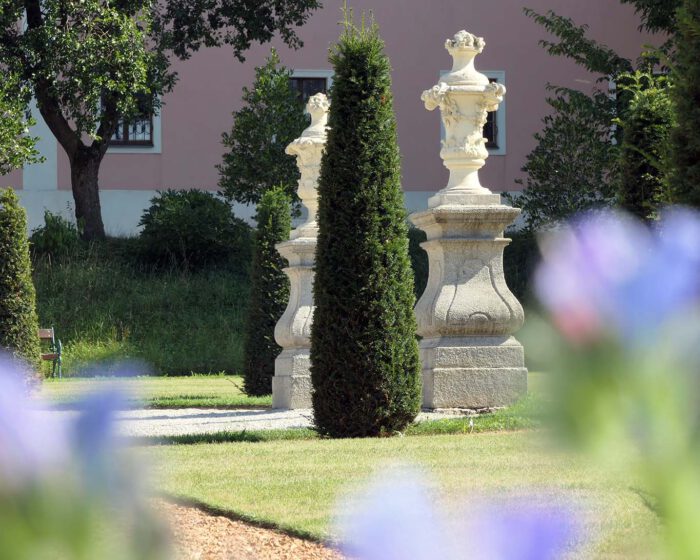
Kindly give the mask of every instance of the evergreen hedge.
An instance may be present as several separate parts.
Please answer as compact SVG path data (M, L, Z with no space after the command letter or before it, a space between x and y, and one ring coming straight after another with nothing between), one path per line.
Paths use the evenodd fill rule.
M282 272L287 263L276 250L275 245L289 238L291 227L291 200L283 185L267 191L263 194L257 209L257 230L255 235L254 252L251 276L251 288L244 346L244 387L247 394L253 396L260 396L270 394L272 390L272 379L274 372L275 360L281 350L274 338L274 328L287 306L290 289L289 278Z
M677 14L678 33L677 34L672 94L676 125L671 134L671 168L670 186L674 193L674 202L700 207L700 29L700 0L685 0Z
M25 209L20 206L18 198L12 189L0 190L0 349L26 361L30 366L38 368L40 353L39 341L37 333L38 325L35 290L32 280L29 247L26 232L27 225Z
M311 348L314 417L318 432L335 437L365 437L403 430L415 417L420 408L420 368L414 313L413 277L408 254L408 234L400 182L400 162L391 89L390 65L376 26L359 29L346 22L345 31L329 56L336 72L331 99L328 140L322 163L319 187L319 232L314 290L316 308L312 327Z

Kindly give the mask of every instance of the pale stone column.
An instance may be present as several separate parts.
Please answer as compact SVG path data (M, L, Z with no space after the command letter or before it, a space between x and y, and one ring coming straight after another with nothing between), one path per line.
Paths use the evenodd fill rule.
M321 160L326 141L329 102L325 94L320 93L311 97L306 108L312 119L311 125L285 150L288 154L296 156L301 176L298 187L298 194L307 212L306 221L291 232L289 241L278 244L277 248L281 255L288 260L290 266L284 270L291 280L290 298L287 308L275 327L275 340L283 349L275 363L275 373L272 382L274 408L288 409L311 408L310 347L310 331L314 312L313 288L315 255L318 231L316 217L318 204L317 191Z
M506 92L502 84L492 83L474 68L474 59L485 48L484 40L461 30L445 46L454 60L452 71L442 77L437 85L422 94L427 110L440 109L446 135L440 155L450 172L449 185L428 200L428 210L412 214L410 220L427 234L427 241L422 245L428 254L430 270L427 288L415 308L421 342L421 357L423 365L423 407L428 408L478 408L504 406L512 403L527 392L527 377L522 346L512 335L524 324L523 308L505 284L503 269L503 250L510 240L503 238L503 231L521 211L501 204L500 196L480 185L478 172L488 157L483 131L488 111L496 110Z

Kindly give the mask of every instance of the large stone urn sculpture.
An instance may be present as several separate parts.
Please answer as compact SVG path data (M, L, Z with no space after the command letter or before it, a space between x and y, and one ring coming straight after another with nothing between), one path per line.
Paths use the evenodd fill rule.
M307 212L306 221L291 232L290 240L277 245L278 252L290 262L285 272L290 279L290 298L287 308L275 327L275 340L283 349L275 363L275 374L272 380L273 398L273 407L283 409L311 408L310 347L310 332L314 309L313 296L314 265L318 231L316 217L318 204L317 191L321 159L326 141L329 102L325 94L320 93L311 97L306 108L311 117L311 124L300 137L287 147L286 153L296 156L301 176L298 187L298 194Z
M491 82L474 68L474 59L485 47L484 40L461 30L445 46L454 60L452 71L442 77L437 85L422 94L427 110L440 109L445 131L441 156L450 172L449 185L428 200L428 210L412 214L410 220L427 234L427 241L422 245L428 254L430 270L427 287L415 308L421 342L421 356L423 364L423 407L428 408L475 408L496 407L511 404L527 391L527 382L523 346L512 336L524 323L524 314L521 305L505 284L503 269L503 250L510 240L503 238L503 230L519 215L520 210L501 204L500 197L480 184L478 170L485 165L488 154L483 133L488 111L496 110L505 95L505 86Z

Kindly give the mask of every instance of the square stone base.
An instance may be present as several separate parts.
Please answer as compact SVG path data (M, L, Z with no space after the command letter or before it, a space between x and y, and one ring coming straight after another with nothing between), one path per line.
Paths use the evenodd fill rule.
M444 337L436 339L424 339L421 343L421 357L423 365L423 407L429 409L452 408L463 408L474 409L500 407L512 404L527 393L527 370L524 366L524 353L522 345L513 337L475 337L453 338Z
M283 351L275 362L275 375L272 380L272 388L273 392L272 407L276 409L305 409L312 408L311 393L312 387L310 373L310 358L308 349L292 349Z

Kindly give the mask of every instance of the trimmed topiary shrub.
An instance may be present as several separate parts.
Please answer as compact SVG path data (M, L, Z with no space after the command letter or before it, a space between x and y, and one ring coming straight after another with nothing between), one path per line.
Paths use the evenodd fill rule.
M282 272L287 263L276 250L275 245L289 238L291 223L291 201L284 186L265 191L257 208L257 228L255 236L253 261L251 273L251 288L244 346L244 387L247 394L253 396L259 396L271 394L275 360L281 350L274 338L274 328L287 306L290 290L289 278Z
M391 89L390 65L376 27L358 29L346 21L345 31L329 57L336 71L332 92L327 147L323 157L319 187L319 231L314 290L316 307L312 329L311 348L314 417L318 432L335 437L366 437L403 430L415 417L420 408L420 366L413 309L414 301L413 280L408 251L408 234L400 182L400 162Z
M30 366L38 368L40 355L39 340L37 335L38 323L36 311L36 296L31 274L31 265L28 240L26 234L26 214L13 190L8 188L0 191L0 349L26 361Z
M232 262L247 263L250 257L250 227L244 222L233 215L230 204L205 191L192 189L190 190L168 190L160 193L151 200L151 206L144 212L139 225L143 227L140 237L139 253L144 261L155 266L173 266L188 270L227 264Z
M671 134L671 167L670 186L674 194L674 202L700 207L700 102L700 17L700 0L684 0L677 14L678 29L673 74L673 86L671 90L675 116L675 127Z
M409 239L409 252L414 278L414 292L416 301L421 297L427 285L429 274L429 262L428 255L420 245L427 240L427 236L425 232L417 228L409 223L408 235Z
M536 236L532 230L511 230L505 232L505 237L512 240L505 248L503 257L504 273L507 284L512 293L522 302L526 303L530 298L531 281L535 270L541 258Z

